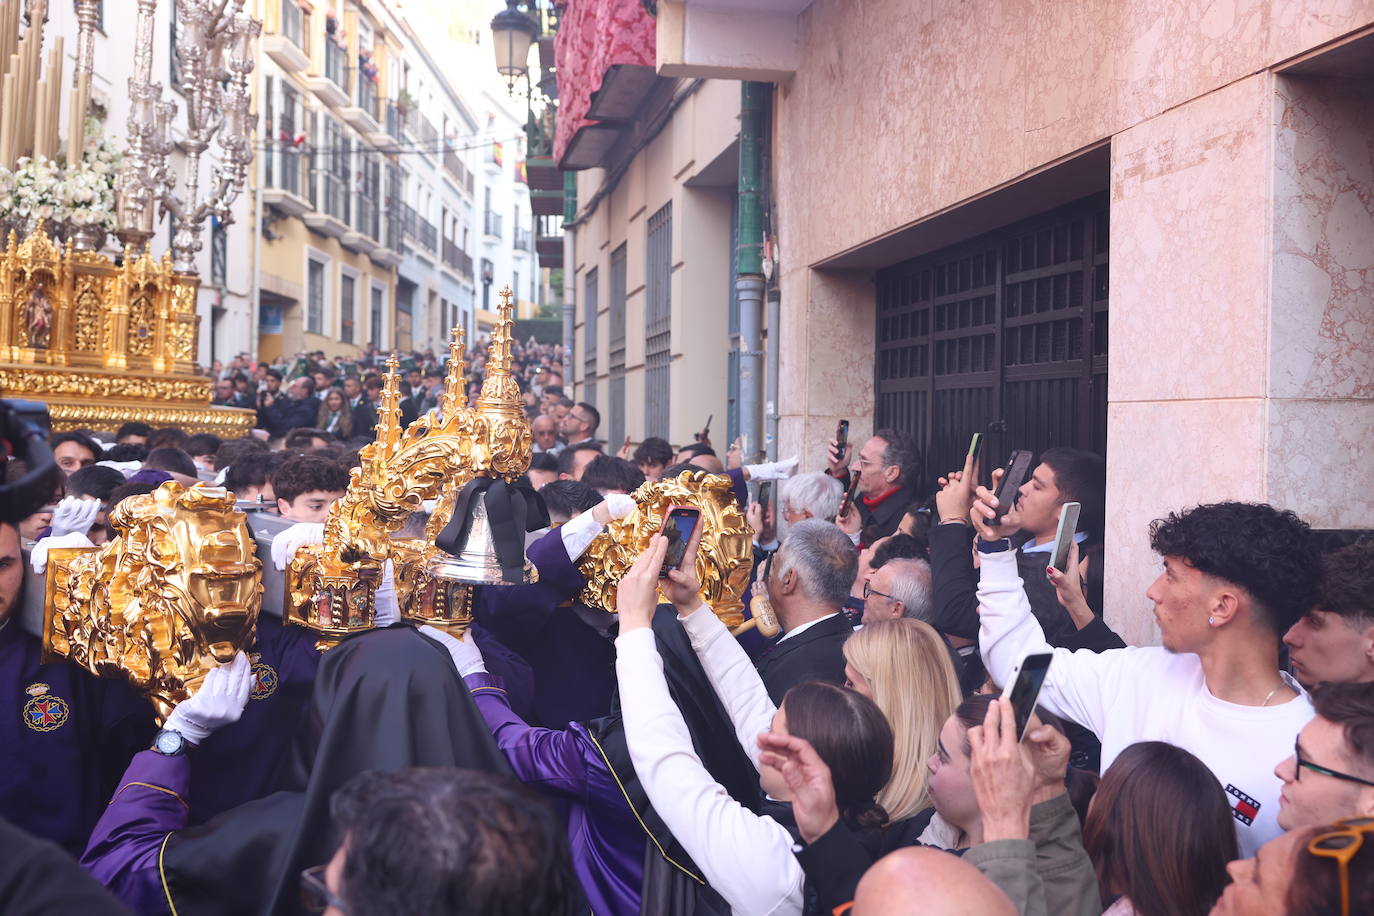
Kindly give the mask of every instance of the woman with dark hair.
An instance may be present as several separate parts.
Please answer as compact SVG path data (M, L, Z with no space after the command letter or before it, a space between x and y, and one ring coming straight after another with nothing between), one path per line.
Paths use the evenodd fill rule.
M1191 753L1168 743L1154 741L1132 744L1119 755L1105 773L1090 808L1084 831L1084 844L1094 865L1103 902L1111 902L1105 916L1202 916L1213 906L1227 883L1226 864L1238 856L1232 813L1225 794L1212 772Z
M801 914L806 877L792 850L798 841L787 805L771 805L767 814L757 814L735 801L704 767L693 748L690 734L663 681L663 665L650 628L660 587L682 616L695 619L686 626L700 657L696 627L720 621L701 603L695 569L695 541L681 565L660 580L668 540L657 534L616 588L621 631L616 641L617 667L626 740L637 774L656 811L702 871L710 885L739 916ZM828 767L840 818L855 830L880 828L888 818L874 798L887 782L892 768L893 734L879 707L853 690L826 683L806 682L790 688L768 723L759 720L773 708L762 682L755 673L723 692L713 675L712 682L731 719L740 744L758 769L761 787L773 801L788 802L792 792L779 769L758 763L757 734L761 728L807 739Z
M1362 817L1341 819L1332 824L1289 831L1261 846L1254 858L1234 861L1227 868L1231 880L1209 916L1361 916L1374 912L1374 818Z

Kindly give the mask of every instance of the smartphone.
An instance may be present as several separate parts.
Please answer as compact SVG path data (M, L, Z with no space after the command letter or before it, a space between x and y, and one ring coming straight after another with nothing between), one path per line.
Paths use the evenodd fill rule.
M1050 564L1053 568L1062 572L1068 560L1070 547L1073 541L1076 531L1081 509L1080 502L1068 502L1063 504L1061 508L1058 526L1053 545Z
M658 578L666 578L669 571L679 569L685 557L687 549L700 519L700 510L693 507L673 507L667 514L661 532L668 540L668 549Z
M984 433L977 432L973 434L969 447L968 454L972 461L975 466L979 459L984 441Z
M1031 716L1034 711L1052 659L1052 653L1028 653L1017 667L1012 678L1004 689L1001 698L1010 701L1014 711L1018 742L1024 739Z
M713 420L713 414L708 416L708 418L702 430L694 434L695 441L704 441L708 439L711 424Z
M841 460L843 460L846 447L849 428L849 420L843 419L838 422L835 437L837 448L837 454Z
M838 519L844 516L849 511L849 507L853 504L857 491L859 480L859 474L853 474L850 485L843 499L836 517Z
M765 514L772 497L772 481L765 481L760 483L758 494L758 501L765 512Z
M1014 507L1019 495L1018 491L1030 477L1032 470L1032 452L1024 450L1014 450L1009 458L996 493L998 518L1003 518Z

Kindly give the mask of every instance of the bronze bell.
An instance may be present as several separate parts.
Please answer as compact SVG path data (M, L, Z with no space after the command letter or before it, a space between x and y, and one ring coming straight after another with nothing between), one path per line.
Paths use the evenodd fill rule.
M520 581L511 581L505 578L492 536L486 504L487 493L483 491L474 494L470 512L471 520L464 543L455 555L439 550L428 561L426 571L435 578L477 585L508 585L529 584L538 580L538 573L528 559L524 559L523 574Z

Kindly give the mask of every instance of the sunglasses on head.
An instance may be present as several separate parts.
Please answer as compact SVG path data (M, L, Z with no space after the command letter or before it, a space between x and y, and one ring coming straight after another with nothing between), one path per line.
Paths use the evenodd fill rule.
M1318 857L1334 859L1337 864L1340 883L1342 916L1350 916L1349 863L1362 847L1366 833L1374 833L1374 817L1354 817L1337 820L1331 825L1342 829L1320 834L1312 838L1307 845L1308 853Z

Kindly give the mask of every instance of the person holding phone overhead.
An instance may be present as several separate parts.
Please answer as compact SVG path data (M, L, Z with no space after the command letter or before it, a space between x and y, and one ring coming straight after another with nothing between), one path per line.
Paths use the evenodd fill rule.
M1201 506L1154 521L1150 529L1151 546L1162 558L1164 569L1145 594L1154 604L1162 645L1094 652L1057 647L1039 699L1043 708L1083 725L1101 739L1104 770L1131 743L1161 739L1191 752L1211 770L1228 795L1242 856L1281 833L1277 820L1281 783L1274 765L1292 754L1292 740L1315 713L1299 683L1278 669L1279 637L1316 602L1318 551L1310 527L1295 515L1266 505L1229 502ZM994 682L1004 683L1025 655L1052 649L1027 597L1009 537L1014 531L990 491L980 486L970 517L978 533L980 656Z
M855 452L853 444L846 441L848 436L847 421L841 421L836 437L830 441L827 473L840 480L847 490L855 483L854 501L858 509L862 544L866 545L895 532L908 508L921 498L916 479L920 462L920 450L910 437L894 429L880 429Z

